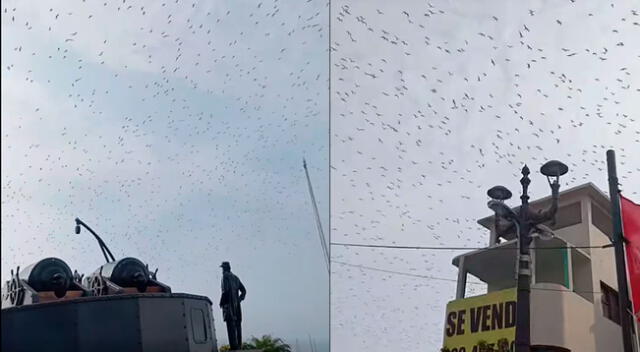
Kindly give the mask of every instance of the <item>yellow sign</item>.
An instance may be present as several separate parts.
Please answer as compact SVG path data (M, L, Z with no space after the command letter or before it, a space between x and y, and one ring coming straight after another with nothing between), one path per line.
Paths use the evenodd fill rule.
M444 346L452 352L479 352L479 341L483 341L497 349L498 340L507 339L511 352L513 348L515 336L516 312L516 289L507 289L469 298L451 301L447 304L444 337Z

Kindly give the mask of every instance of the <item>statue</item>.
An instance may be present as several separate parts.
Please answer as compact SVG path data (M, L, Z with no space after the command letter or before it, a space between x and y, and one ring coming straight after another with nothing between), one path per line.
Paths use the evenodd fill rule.
M222 292L219 305L223 312L223 319L226 323L230 348L232 350L240 350L242 346L241 321L242 321L241 304L246 295L246 289L238 277L231 272L230 262L225 261L220 266L223 271L222 283L221 286Z

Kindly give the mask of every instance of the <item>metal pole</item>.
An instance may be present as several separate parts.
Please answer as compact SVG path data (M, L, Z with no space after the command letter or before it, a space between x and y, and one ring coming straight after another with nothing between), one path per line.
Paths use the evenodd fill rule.
M523 188L523 193L521 197L522 204L518 216L519 230L520 234L519 243L519 258L517 286L516 331L515 343L516 352L530 352L530 281L531 277L530 260L530 226L528 216L529 212L528 207L528 187L530 183L528 167L525 165L522 170L523 177L520 181Z
M467 272L465 264L465 257L463 256L459 258L458 267L458 274L456 292L456 299L463 299L465 295L466 290L467 276Z
M306 176L311 200L313 207L316 220L316 223L323 251L326 264L329 273L330 275L330 255L329 251L327 247L326 241L320 219L320 217L312 187L305 159L303 159L303 167L305 171Z
M309 339L309 344L311 352L315 352L314 349L311 338L310 334L308 335Z
M615 160L615 152L611 150L606 151L607 160L609 189L609 193L611 205L611 213L613 228L613 241L615 253L617 279L619 298L619 305L623 342L623 346L624 352L633 352L632 343L630 317L628 312L629 300L626 272L623 229L621 219L621 212L619 196L618 181Z

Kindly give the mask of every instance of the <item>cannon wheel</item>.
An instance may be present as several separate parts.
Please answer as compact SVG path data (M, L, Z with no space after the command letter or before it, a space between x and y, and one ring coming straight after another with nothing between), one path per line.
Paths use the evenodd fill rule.
M17 299L17 284L16 280L13 276L9 282L8 289L8 294L10 302L12 305L16 305Z
M92 293L92 295L97 296L102 296L106 294L106 285L101 276L97 275L92 277L89 281L89 289Z
M24 301L24 291L16 277L12 277L9 283L8 288L8 294L10 302L13 306L17 306L21 305Z

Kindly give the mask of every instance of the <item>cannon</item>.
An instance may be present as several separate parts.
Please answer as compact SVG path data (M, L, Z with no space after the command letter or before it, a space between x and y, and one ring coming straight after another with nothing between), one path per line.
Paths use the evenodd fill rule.
M148 265L146 265L136 258L128 257L116 260L104 241L88 225L78 218L76 218L75 234L81 233L81 227L85 228L94 236L98 243L106 262L93 273L84 279L84 285L91 291L94 296L101 296L128 293L143 293L148 292L171 293L170 287L156 280L157 269L152 273L149 272Z
M205 352L218 351L210 298L184 293L172 293L170 287L156 280L157 270L150 272L148 266L138 259L131 257L126 257L116 260L102 239L81 220L76 219L76 234L80 233L80 226L84 226L96 239L106 260L96 271L86 277L74 272L62 260L55 258L44 259L22 270L17 269L3 287L2 304L0 350L16 352L46 351L141 352L169 351L174 352Z
M3 288L2 301L2 308L73 298L88 296L91 293L77 281L77 274L72 273L70 268L63 260L51 257L43 259L22 269L18 267L15 272L11 269L11 276Z
M106 263L96 270L95 272L84 279L84 284L95 296L99 296L128 293L152 293L156 292L171 293L170 287L158 281L156 278L157 269L152 273L149 272L148 265L143 264L140 260L132 257L128 257Z

